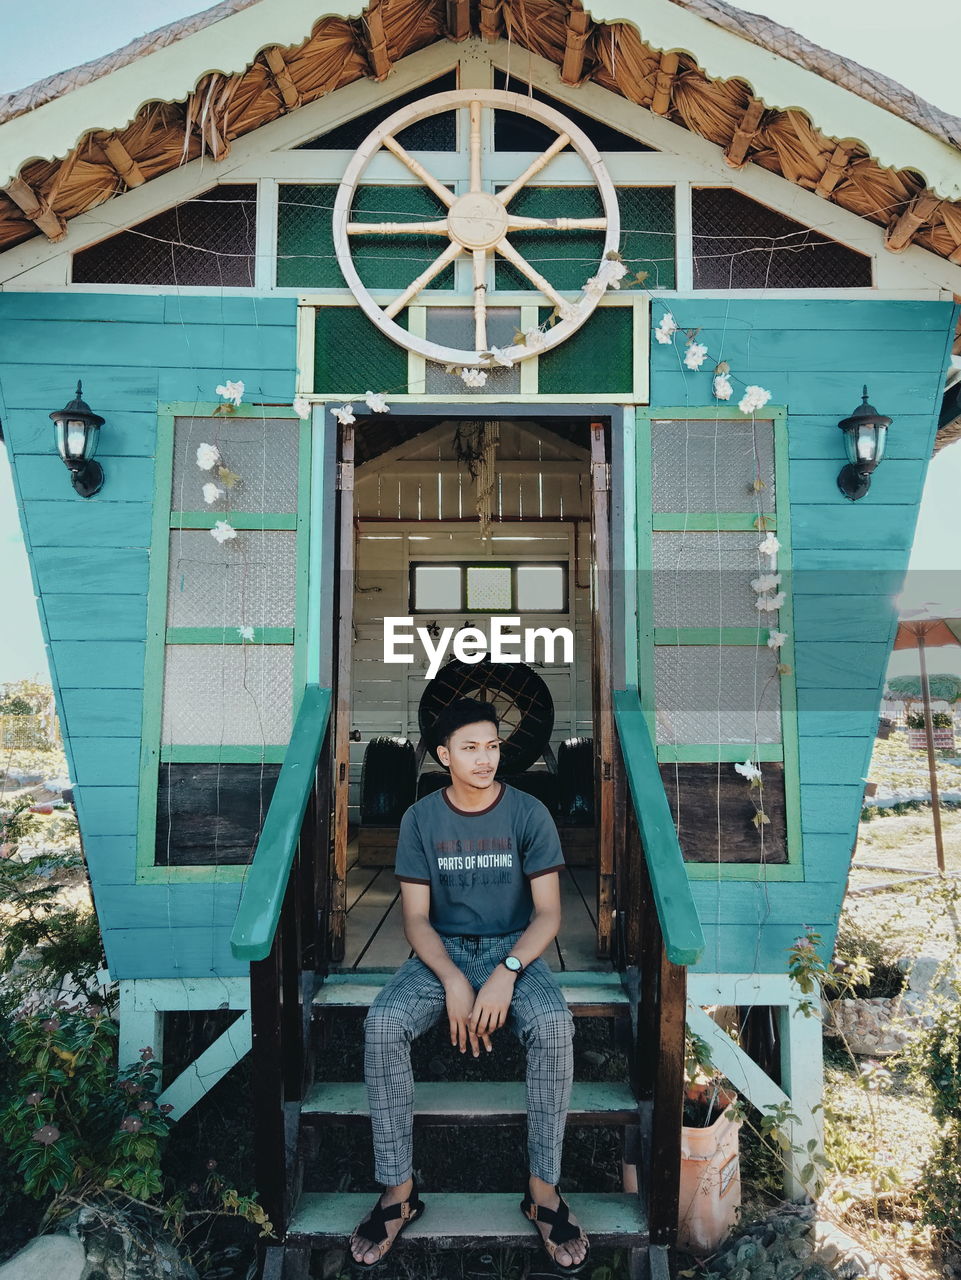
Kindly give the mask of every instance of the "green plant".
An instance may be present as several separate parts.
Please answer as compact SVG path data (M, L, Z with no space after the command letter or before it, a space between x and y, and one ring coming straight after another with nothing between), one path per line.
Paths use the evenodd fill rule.
M957 999L941 1004L932 1020L911 1045L906 1056L913 1076L926 1086L930 1098L933 1117L941 1126L933 1152L923 1167L917 1191L924 1222L936 1228L956 1246L961 1242L961 1116L961 1005Z
M952 716L946 712L933 712L931 716L932 729L950 729L953 724ZM925 718L923 713L909 713L906 718L907 727L916 730L923 730L925 726Z

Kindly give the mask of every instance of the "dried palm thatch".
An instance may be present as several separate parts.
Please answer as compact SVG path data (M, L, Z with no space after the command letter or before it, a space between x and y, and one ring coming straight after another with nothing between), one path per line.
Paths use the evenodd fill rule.
M886 246L896 252L913 243L961 265L961 204L935 197L916 171L882 167L856 139L826 137L802 110L768 110L744 80L711 78L689 53L653 49L630 23L594 24L579 0L373 0L357 20L323 17L300 46L263 49L240 74L206 74L184 102L152 102L126 127L113 133L87 132L63 160L30 162L0 196L0 251L41 233L58 240L65 232L66 220L199 156L225 157L234 139L364 76L383 80L397 60L442 38L461 40L474 33L490 40L504 37L559 65L564 83L592 81L724 148L725 158L735 169L750 161L886 229ZM961 122L884 76L837 57L769 19L732 8L722 0L672 0L714 24L805 67L961 150ZM0 99L0 124L254 4L259 0L224 0L213 8L152 33L107 56Z

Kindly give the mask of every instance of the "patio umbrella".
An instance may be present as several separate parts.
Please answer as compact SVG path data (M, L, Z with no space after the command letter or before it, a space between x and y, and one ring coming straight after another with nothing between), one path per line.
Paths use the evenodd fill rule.
M926 661L926 648L954 644L961 645L961 617L910 616L900 619L894 646L896 650L916 648L919 656L921 692L922 696L931 793L932 811L938 872L944 874L945 870L939 796L938 792L930 691Z

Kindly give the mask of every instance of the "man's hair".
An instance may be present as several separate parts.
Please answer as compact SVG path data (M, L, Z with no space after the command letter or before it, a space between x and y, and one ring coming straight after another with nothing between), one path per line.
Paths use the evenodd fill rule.
M434 725L434 745L448 747L451 736L463 726L480 722L490 722L497 731L499 722L495 708L491 703L469 698L462 698L453 702L442 711Z

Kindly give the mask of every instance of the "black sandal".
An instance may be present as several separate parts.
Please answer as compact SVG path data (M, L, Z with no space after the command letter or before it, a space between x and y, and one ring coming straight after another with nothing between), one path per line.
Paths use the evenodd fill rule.
M419 1196L415 1178L409 1199L384 1207L379 1199L371 1213L356 1229L350 1238L349 1247L358 1237L367 1240L379 1250L379 1257L373 1262L368 1263L355 1259L351 1253L350 1262L356 1269L371 1270L381 1263L399 1237L409 1224L423 1215L426 1206ZM401 1227L391 1240L385 1223L399 1217L403 1220Z
M558 1191L559 1203L556 1211L539 1205L532 1199L528 1189L520 1206L523 1215L534 1222L540 1221L551 1224L551 1229L546 1238L538 1231L541 1243L551 1262L558 1272L565 1274L576 1274L585 1266L589 1258L590 1244L581 1227L572 1225L569 1220L570 1208ZM557 1249L577 1240L582 1240L587 1246L587 1251L580 1263L564 1266L556 1261L555 1256Z

